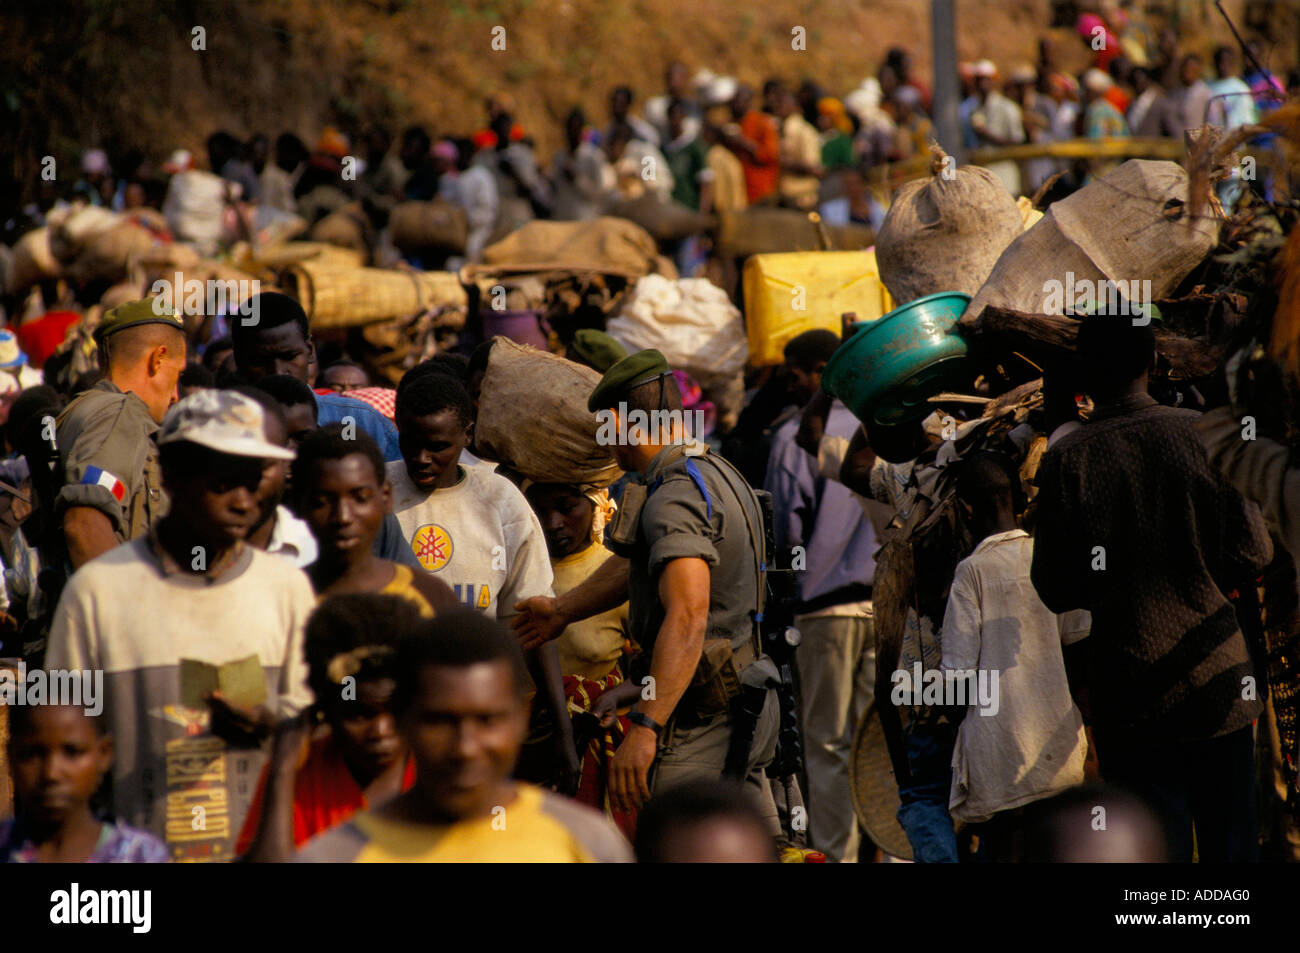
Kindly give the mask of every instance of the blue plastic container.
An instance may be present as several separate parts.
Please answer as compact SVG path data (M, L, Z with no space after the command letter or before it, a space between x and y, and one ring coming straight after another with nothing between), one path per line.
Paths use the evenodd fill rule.
M842 401L864 424L895 425L923 419L932 411L929 398L945 390L970 386L966 342L952 330L971 299L959 292L943 292L919 298L888 313L874 321L860 323L826 365L822 379L823 390Z

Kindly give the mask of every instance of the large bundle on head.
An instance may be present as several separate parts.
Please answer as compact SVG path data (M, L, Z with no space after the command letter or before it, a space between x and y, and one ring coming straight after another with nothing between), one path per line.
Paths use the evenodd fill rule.
M994 173L977 165L954 168L952 160L938 151L930 177L907 183L897 192L876 240L876 258L882 279L896 307L932 293L955 291L973 296L987 278L999 256L1022 231L1023 219L1014 199Z
M50 248L56 258L62 263L64 275L75 282L120 281L125 277L131 264L139 261L155 248L156 235L150 228L166 228L156 214L145 217L118 214L102 208L87 206L73 211L53 226L50 235Z
M45 280L59 277L62 268L50 248L50 228L40 227L24 234L13 246L13 258L6 282L5 291L10 294L21 294L33 285Z
M535 481L607 486L622 474L609 447L597 443L598 419L587 408L587 400L601 378L596 371L560 357L497 336L494 340L481 388L476 426L475 449L487 458L504 463Z
M1188 210L1188 175L1182 167L1171 161L1130 160L1071 195L1053 204L1041 219L1006 248L984 285L977 292L960 320L961 326L978 330L980 316L987 305L1026 312L1059 315L1091 303L1113 305L1120 296L1133 307L1169 295L1206 256L1217 240L1218 222L1209 212L1193 218Z
M314 329L349 327L415 315L428 309L437 310L443 317L442 324L463 326L467 309L467 296L455 274L448 272L423 272L339 267L305 261L288 267L282 283L297 297Z

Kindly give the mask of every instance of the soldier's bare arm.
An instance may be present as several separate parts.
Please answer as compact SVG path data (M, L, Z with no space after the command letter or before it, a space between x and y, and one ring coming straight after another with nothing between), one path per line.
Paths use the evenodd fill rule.
M701 558L685 557L665 562L659 581L659 593L666 615L655 641L650 670L654 687L653 698L643 698L635 707L660 725L667 722L691 681L702 654L710 604L710 572L708 563ZM657 751L657 738L650 728L634 723L611 761L610 793L612 801L625 810L640 806L650 797L648 773Z

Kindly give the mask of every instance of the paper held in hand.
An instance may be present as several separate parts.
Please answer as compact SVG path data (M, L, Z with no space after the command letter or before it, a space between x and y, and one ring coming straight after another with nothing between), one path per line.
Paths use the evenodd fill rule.
M242 659L220 665L189 659L181 659L180 671L182 704L187 707L200 710L207 707L203 699L205 693L219 690L232 705L251 708L262 704L268 699L264 672L258 656L254 654Z

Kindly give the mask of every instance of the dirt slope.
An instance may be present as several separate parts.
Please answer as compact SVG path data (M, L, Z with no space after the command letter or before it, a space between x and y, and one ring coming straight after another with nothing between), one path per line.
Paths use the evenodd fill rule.
M558 142L560 118L577 102L598 122L606 121L605 97L610 86L627 82L643 97L659 92L664 66L673 58L752 81L775 75L795 80L810 74L835 91L847 90L876 69L886 48L898 44L913 50L922 75L929 76L929 0L700 0L195 0L10 0L0 12L0 123L13 131L0 139L0 178L28 178L44 153L71 160L82 147L98 142L117 152L136 145L158 158L179 145L200 150L205 136L221 126L237 134L293 130L310 143L328 122L353 131L371 119L397 129L410 122L425 122L437 133L468 132L482 124L482 98L494 89L509 89L519 102L518 115L548 157ZM957 0L959 57L990 57L1005 67L1032 58L1051 18L1050 0ZM1211 38L1227 38L1212 3L1188 3L1184 30L1207 48ZM1063 66L1078 67L1087 53L1068 29L1055 29ZM1294 62L1295 40L1273 52L1276 66ZM806 51L791 50L791 30L806 29ZM495 28L504 27L505 50L492 49ZM1246 0L1229 0L1228 9L1238 16ZM199 27L205 49L196 50Z

